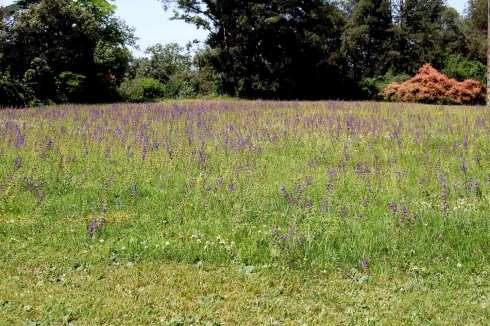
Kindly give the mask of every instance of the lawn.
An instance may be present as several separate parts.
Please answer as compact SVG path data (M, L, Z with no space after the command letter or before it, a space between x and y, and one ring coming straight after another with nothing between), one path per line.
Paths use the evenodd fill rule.
M486 107L431 106L411 104L343 102L182 101L153 104L116 104L93 106L60 106L19 110L0 110L0 274L0 324L155 324L174 325L421 324L488 324L490 320L489 265L490 109Z

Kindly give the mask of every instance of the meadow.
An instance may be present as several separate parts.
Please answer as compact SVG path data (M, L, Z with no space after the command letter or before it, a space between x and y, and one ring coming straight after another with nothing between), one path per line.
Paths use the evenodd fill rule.
M434 106L411 104L342 102L205 101L184 101L149 104L76 105L0 111L0 324L82 324L245 325L350 324L387 325L400 324L488 324L490 320L489 256L490 145L490 109L486 107Z

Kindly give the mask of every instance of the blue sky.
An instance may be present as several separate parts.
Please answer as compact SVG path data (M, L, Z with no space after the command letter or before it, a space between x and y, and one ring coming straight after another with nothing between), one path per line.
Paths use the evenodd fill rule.
M140 39L138 43L143 51L149 46L158 43L177 43L183 46L193 39L197 39L203 41L207 35L206 31L196 29L193 25L187 24L181 21L170 21L169 19L172 15L172 11L165 12L162 8L161 2L157 0L116 0L117 10L117 15L126 21L131 26L136 27L136 34ZM467 0L448 0L448 5L453 7L460 12L464 10ZM0 0L0 5L7 5L13 2L12 0ZM143 55L142 52L134 51L137 56Z

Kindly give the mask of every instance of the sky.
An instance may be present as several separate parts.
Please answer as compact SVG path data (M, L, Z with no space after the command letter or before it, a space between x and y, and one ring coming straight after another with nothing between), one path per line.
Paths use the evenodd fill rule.
M139 39L138 43L142 51L135 50L133 51L136 56L142 56L145 49L149 46L158 43L164 44L169 43L177 43L184 47L190 41L197 39L203 42L206 38L207 34L203 29L196 29L193 25L185 23L181 21L170 21L169 19L173 14L172 10L165 12L159 0L116 0L115 3L117 7L116 15L125 20L128 25L136 28L136 35ZM468 0L447 0L448 5L456 9L462 13ZM10 5L14 0L0 0L0 5Z

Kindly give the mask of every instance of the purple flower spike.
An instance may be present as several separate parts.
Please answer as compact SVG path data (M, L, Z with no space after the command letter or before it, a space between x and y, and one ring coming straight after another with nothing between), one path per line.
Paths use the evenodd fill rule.
M16 170L17 170L22 167L22 161L20 157L18 156L17 156L13 165L13 169Z
M99 225L99 223L97 219L96 218L92 218L92 222L91 223L87 228L87 234L90 239L93 238L93 237L95 230Z
M367 258L363 258L361 263L363 271L366 272L368 271L369 267L369 262Z
M389 206L393 213L396 213L398 209L397 206L398 205L394 202L393 202L389 205L391 206Z

